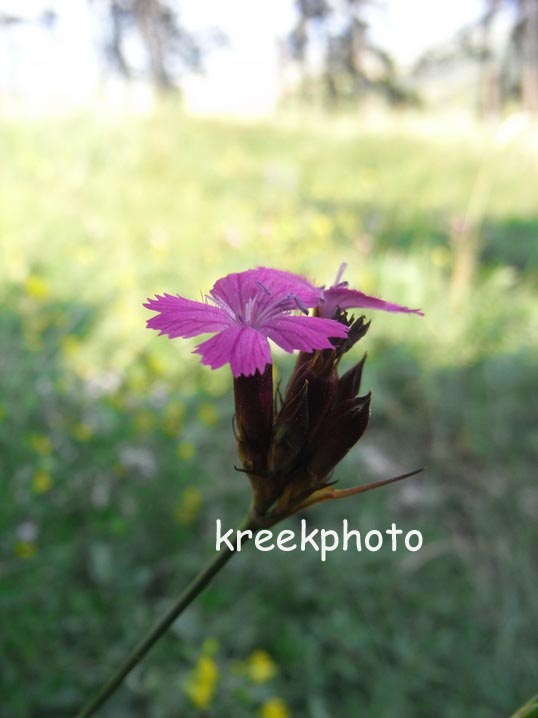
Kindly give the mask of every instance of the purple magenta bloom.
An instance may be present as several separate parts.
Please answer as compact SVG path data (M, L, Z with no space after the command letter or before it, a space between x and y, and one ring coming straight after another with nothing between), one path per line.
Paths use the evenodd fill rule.
M266 365L272 363L268 338L287 352L297 350L308 352L318 349L334 349L329 338L346 338L348 330L346 326L331 319L309 316L307 308L316 306L320 298L320 290L298 275L279 270L261 267L256 269L231 274L217 281L204 302L193 301L177 295L166 294L147 301L145 307L158 313L147 321L147 326L171 338L188 338L207 333L216 334L197 346L194 352L202 355L202 363L216 369L229 362L234 377L254 375L256 371L263 372ZM297 310L303 312L302 316L293 313Z
M334 317L338 309L343 310L354 308L374 309L395 312L417 314L423 316L423 312L419 309L412 309L376 298L368 295L358 290L348 289L348 281L341 281L341 278L347 266L344 262L340 267L334 284L327 289L322 288L318 308L319 316L326 318L330 318Z

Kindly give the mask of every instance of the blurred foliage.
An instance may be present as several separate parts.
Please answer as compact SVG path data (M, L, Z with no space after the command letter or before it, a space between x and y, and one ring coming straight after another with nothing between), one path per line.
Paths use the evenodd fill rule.
M538 441L536 436L538 227L536 150L515 141L502 142L490 131L458 137L414 131L402 124L373 128L350 122L248 125L188 120L165 109L153 116L115 123L82 118L34 123L2 121L0 179L2 371L0 375L0 608L2 615L0 711L2 718L60 718L72 715L213 551L215 518L232 527L247 507L250 493L243 476L234 472L231 382L227 368L212 374L190 355L195 342L171 342L146 332L144 299L163 290L198 297L222 274L261 264L305 272L321 282L330 282L341 261L349 261L348 280L365 291L427 311L424 319L376 314L364 346L369 355L364 381L374 392L371 429L337 472L342 484L379 478L426 464L426 475L407 484L310 511L308 523L329 528L347 518L354 527L383 529L393 522L423 531L425 543L419 554L334 552L322 566L317 555L243 552L188 611L102 712L103 718L350 716L362 713L380 718L430 716L488 718L510 714L538 684L538 627L536 534ZM479 238L462 282L451 227L460 216ZM285 379L291 362L278 353L276 372Z
M523 706L514 714L512 718L537 718L538 714L538 695L537 695L529 701Z

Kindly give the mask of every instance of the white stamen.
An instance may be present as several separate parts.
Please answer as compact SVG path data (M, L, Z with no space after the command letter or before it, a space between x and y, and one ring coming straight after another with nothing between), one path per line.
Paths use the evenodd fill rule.
M347 267L347 263L343 262L340 266L335 279L334 285L338 285L340 282L345 271Z

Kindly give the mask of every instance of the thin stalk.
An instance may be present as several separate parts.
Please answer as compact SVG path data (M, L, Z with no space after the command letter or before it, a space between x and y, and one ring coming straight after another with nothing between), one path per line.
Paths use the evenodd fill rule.
M226 544L210 562L191 582L171 607L133 650L113 676L91 700L82 708L75 718L89 718L110 698L126 677L163 635L171 625L203 590L236 552L237 531L234 538L232 551ZM243 531L251 529L254 533L259 526L249 513L237 530ZM242 543L246 543L246 536Z

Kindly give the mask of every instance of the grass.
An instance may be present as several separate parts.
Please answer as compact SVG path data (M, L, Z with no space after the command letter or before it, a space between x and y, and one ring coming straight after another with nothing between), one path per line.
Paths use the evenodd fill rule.
M381 128L335 121L249 125L191 120L165 109L152 116L115 123L84 117L38 123L1 121L0 210L1 245L0 512L1 718L69 717L213 551L215 518L238 521L250 499L244 479L235 473L229 373L205 371L190 354L195 342L168 342L145 331L144 297L163 290L197 297L224 273L262 264L304 272L323 283L331 280L342 261L349 261L348 280L364 290L427 311L424 319L376 314L363 344L369 355L364 381L374 394L371 427L337 473L343 486L426 465L426 475L412 483L310 511L311 526L329 527L345 518L363 530L397 524L422 530L426 542L420 553L332 554L324 565L313 554L245 554L237 558L137 671L102 715L109 718L297 716L431 716L490 718L509 715L536 691L538 656L536 581L537 440L535 428L538 224L535 190L538 179L535 149L516 140L501 144L489 130L452 137L395 123ZM455 275L461 263L453 227L463 216L474 248L471 270L463 282ZM284 377L290 370L289 358L278 354L277 371Z

